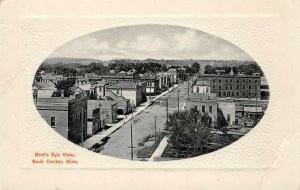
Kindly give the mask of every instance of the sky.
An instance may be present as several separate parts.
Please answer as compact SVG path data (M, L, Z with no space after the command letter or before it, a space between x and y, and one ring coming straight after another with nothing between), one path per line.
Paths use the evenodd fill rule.
M124 59L145 59L149 58L158 59L193 59L226 60L243 60L252 61L253 59L241 49L227 41L201 31L183 27L167 25L133 25L108 29L91 33L75 39L63 45L54 51L49 57L91 58L101 60Z

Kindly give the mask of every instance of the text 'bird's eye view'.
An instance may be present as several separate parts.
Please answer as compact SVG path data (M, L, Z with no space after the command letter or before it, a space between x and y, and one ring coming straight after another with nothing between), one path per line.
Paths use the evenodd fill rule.
M245 135L256 126L263 117L267 109L270 95L269 88L266 77L260 66L244 51L226 40L202 31L179 26L163 25L133 25L113 28L98 31L77 38L60 46L42 62L35 75L32 87L33 101L38 112L49 126L68 141L98 154L137 161L166 161L190 158L203 155L220 149L229 145Z

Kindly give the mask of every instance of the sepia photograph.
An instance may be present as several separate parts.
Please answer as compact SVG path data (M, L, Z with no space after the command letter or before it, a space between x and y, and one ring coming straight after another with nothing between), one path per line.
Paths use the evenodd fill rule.
M216 151L233 143L241 138L253 129L263 118L268 106L270 94L267 78L258 63L244 51L230 42L206 32L180 26L151 24L147 25L131 25L112 28L90 33L72 40L59 47L43 61L35 74L32 86L33 101L40 116L51 128L66 139L66 143L73 143L96 154L137 161L166 161L193 158Z

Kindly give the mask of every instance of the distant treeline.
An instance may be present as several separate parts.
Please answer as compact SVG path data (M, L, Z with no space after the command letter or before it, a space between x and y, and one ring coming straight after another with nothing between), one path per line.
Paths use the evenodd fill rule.
M47 63L46 61L42 63L37 72L37 74L43 71L46 73L53 73L58 75L71 76L78 75L82 76L88 73L94 73L100 75L104 74L108 74L110 70L114 70L116 74L117 73L123 71L127 72L134 70L138 74L150 73L163 72L168 70L166 65L154 62L141 63L125 62L117 62L108 64L108 66L104 66L102 62L92 62L87 65L83 65L79 63L64 63L60 62L56 63ZM180 71L179 67L180 68L185 68L185 72L193 74L199 71L200 66L196 61L191 67L187 66L180 67L178 66L173 66L170 68L175 68Z

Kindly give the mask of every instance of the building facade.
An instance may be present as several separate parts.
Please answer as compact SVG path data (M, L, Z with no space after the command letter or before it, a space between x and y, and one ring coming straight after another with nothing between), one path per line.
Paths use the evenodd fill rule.
M193 93L192 95L191 93L186 102L186 109L190 109L194 107L195 106L197 106L197 109L202 113L208 113L212 120L212 122L216 121L217 117L217 99L215 94L209 93Z
M198 80L203 81L208 81L210 85L211 94L212 93L216 93L217 97L224 98L241 98L256 99L260 99L261 97L260 89L261 83L261 76L251 76L229 75L212 75L206 74L208 75L202 75L198 76Z
M124 98L129 99L134 106L138 106L142 103L146 101L147 101L146 92L146 83L144 82L121 82L107 87L107 89L112 91L114 93L119 96L123 96Z
M81 142L81 140L85 140L87 136L87 98L85 97L74 98L70 97L52 97L50 98L37 98L37 101L35 103L37 109L41 116L54 130L67 139L77 144Z

